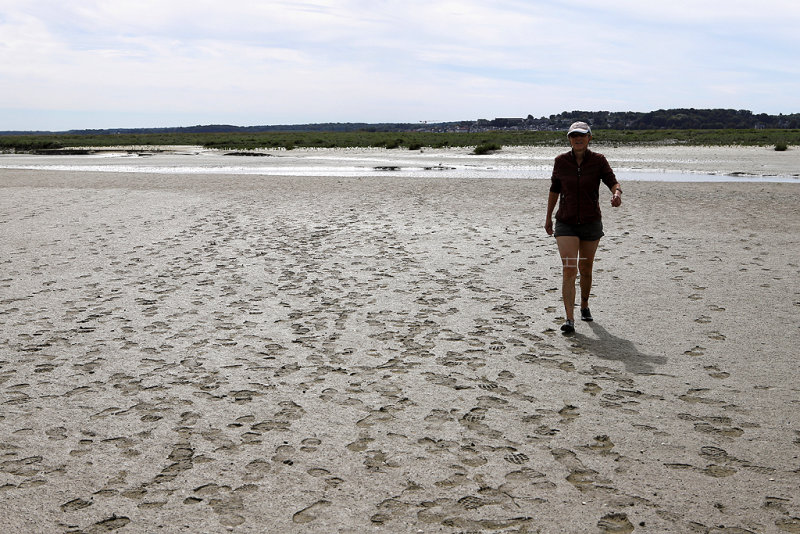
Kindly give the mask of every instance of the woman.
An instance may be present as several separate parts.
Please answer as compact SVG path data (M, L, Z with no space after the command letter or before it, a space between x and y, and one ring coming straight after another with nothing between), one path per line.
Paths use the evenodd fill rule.
M563 266L562 295L567 319L560 329L565 333L574 332L575 280L580 273L581 306L581 320L593 321L588 302L591 290L593 262L600 238L604 236L599 203L599 188L601 181L612 191L611 206L616 207L621 205L621 189L612 169L603 155L589 150L588 146L592 138L590 126L584 122L575 122L569 128L568 137L572 150L555 158L548 201L545 228L549 236L555 234ZM553 228L552 214L557 202L559 207L555 215L556 222Z

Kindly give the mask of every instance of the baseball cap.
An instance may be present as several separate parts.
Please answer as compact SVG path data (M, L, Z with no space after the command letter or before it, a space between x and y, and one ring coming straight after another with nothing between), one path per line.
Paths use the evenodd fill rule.
M568 131L568 135L574 132L587 134L591 135L591 128L587 123L578 121L580 122L575 122L570 126Z

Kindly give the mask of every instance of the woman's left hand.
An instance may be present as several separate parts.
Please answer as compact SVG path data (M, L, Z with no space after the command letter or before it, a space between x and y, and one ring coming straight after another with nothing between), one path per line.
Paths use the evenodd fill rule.
M612 196L611 203L612 207L619 207L621 204L621 196L616 194Z

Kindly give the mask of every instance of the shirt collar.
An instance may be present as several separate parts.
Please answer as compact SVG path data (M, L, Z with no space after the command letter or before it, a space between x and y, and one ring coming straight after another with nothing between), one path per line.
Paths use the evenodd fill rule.
M592 156L593 152L589 149L587 148L584 155L584 160L585 160ZM574 149L570 149L570 151L569 152L573 160L576 160L576 157L574 153Z

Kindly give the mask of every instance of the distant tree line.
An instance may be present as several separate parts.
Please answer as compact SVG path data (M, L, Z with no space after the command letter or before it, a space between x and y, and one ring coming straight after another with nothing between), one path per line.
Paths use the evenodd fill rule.
M525 118L502 118L432 123L322 123L249 126L219 125L199 125L186 127L73 130L62 132L46 132L0 131L0 135L60 134L91 135L171 134L297 132L406 132L417 131L440 132L468 132L504 130L561 131L577 120L586 121L595 129L626 130L740 129L800 129L800 113L785 115L755 114L747 110L682 108L647 112L570 111L539 118L529 115Z
M706 109L682 108L647 112L572 111L550 116L548 121L562 127L574 120L584 120L597 129L627 129L642 130L665 129L793 129L800 128L800 113L782 115L755 114L748 110L720 109Z

